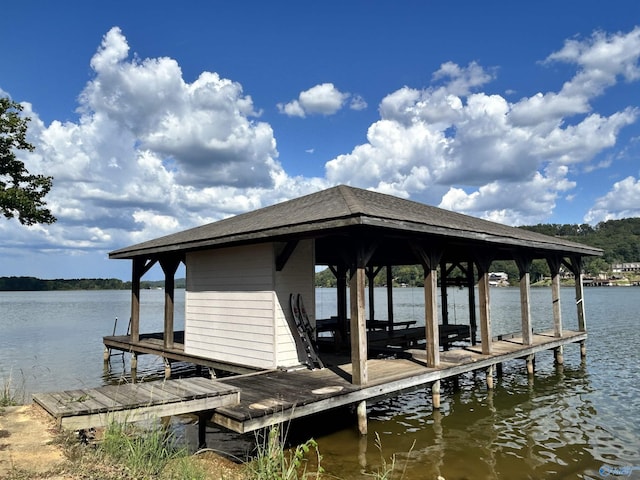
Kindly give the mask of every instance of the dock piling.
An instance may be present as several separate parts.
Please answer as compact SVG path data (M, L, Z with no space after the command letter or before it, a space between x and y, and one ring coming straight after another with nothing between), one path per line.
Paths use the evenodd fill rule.
M131 353L130 362L130 367L132 371L135 370L137 370L138 364L138 357L137 353L133 352Z
M533 355L528 355L526 358L526 366L528 375L534 375L534 371L535 355L531 354Z
M358 426L359 432L362 436L367 435L368 431L366 405L366 401L362 401L357 404L356 412L357 410Z
M434 410L439 409L440 409L441 399L441 394L440 396L441 388L441 384L440 380L435 380L437 381L434 381L431 388L432 392L432 398L433 408Z
M554 349L554 356L555 364L557 365L561 365L564 363L563 356L563 348L564 347L560 346Z
M493 390L494 386L494 379L493 375L494 369L494 365L490 365L486 370L486 377L487 389L489 390Z

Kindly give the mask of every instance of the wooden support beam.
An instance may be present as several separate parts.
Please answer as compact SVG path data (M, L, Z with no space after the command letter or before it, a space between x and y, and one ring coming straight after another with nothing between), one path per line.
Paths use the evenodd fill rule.
M528 375L533 375L534 373L535 359L535 354L531 354L526 357L526 366Z
M515 260L519 270L520 280L520 293L521 315L521 324L523 345L531 345L533 341L532 330L531 310L530 287L530 272L532 260L531 258L523 256L516 256Z
M578 256L571 256L569 262L563 259L562 263L569 268L574 275L575 279L575 293L577 313L579 331L586 331L586 318L584 302L583 274L582 271L582 257Z
M387 301L388 326L389 332L393 332L394 328L394 320L393 297L393 274L391 265L386 265Z
M494 365L490 365L486 370L486 377L487 389L489 390L493 390L494 386L494 376L493 378L494 372Z
M375 278L382 269L381 265L377 267L371 266L364 269L365 270L368 282L369 316L370 321L375 321L375 313L374 282Z
M440 285L441 307L442 315L442 321L443 325L447 325L449 322L448 302L447 281L448 275L451 271L447 269L447 264L445 260L442 260L440 264L440 270L441 274Z
M475 303L475 295L474 266L472 261L469 261L465 272L467 280L468 296L468 303L470 327L471 345L475 346L477 342L476 340L477 328L477 321Z
M478 270L478 288L479 302L480 324L480 334L483 354L492 354L492 343L490 309L489 271L491 260L489 255L478 254L476 258L476 266Z
M559 346L554 349L554 360L556 365L561 365L564 363L563 358L563 346Z
M433 409L436 410L440 409L441 405L441 381L439 380L435 380L437 381L434 381L431 388L432 394L432 399Z
M368 431L366 404L366 399L357 404L357 408L356 408L358 420L358 427L360 435L367 435Z
M165 294L164 317L164 332L163 339L165 348L170 349L174 347L174 305L175 283L175 273L181 261L182 260L178 257L171 256L160 259L160 264L165 275Z
M367 364L367 353L368 355L365 310L365 276L364 265L357 267L351 272L350 287L350 327L351 349L352 375L352 383L356 385L366 385L368 381Z
M335 339L340 342L346 337L347 333L346 318L347 320L347 267L343 264L336 266L329 266L329 268L335 277L336 281L337 308L338 328L338 332L339 338Z
M412 248L414 252L418 257L423 265L425 276L424 280L425 312L426 362L428 367L434 368L439 366L440 362L439 353L439 327L438 323L437 286L437 268L442 256L443 250L438 246L430 246L427 250L418 244L412 244Z
M132 267L131 314L130 323L131 327L130 331L131 341L135 343L139 342L140 312L140 284L142 276L157 262L157 259L147 259L143 257L135 257L132 262Z
M298 244L298 240L294 240L286 243L281 253L277 256L276 261L276 271L282 271L293 252Z
M550 270L552 282L551 284L553 317L554 321L554 336L558 337L562 337L562 319L560 293L560 269L562 262L562 258L557 256L550 256L546 258Z

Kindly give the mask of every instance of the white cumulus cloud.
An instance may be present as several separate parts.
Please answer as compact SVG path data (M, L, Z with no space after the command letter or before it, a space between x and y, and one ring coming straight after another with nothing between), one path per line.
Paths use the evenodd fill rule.
M544 63L567 62L577 67L576 73L556 92L536 93L512 103L500 94L479 91L495 78L495 73L474 62L464 67L451 62L444 63L433 76L433 85L423 89L404 87L383 97L379 107L380 119L368 128L367 143L354 147L350 153L340 155L326 163L326 177L332 183L346 183L415 198L466 213L512 224L536 223L547 219L552 213L560 195L566 197L576 184L572 176L581 169L585 171L607 164L597 159L598 155L615 145L622 129L636 121L639 113L637 108L629 107L607 114L593 111L592 101L620 80L635 81L639 79L640 27L630 32L608 35L598 32L588 39L568 41L560 51L551 54Z
M366 108L367 104L361 96L342 92L335 87L333 83L323 83L301 92L297 98L285 104L281 103L277 104L278 110L284 114L303 118L309 115L319 114L322 115L333 115L343 108L346 103L350 99L349 107L354 110L362 110Z

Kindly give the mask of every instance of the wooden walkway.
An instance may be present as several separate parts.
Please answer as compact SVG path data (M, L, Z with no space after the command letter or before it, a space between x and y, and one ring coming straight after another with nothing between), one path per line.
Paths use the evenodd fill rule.
M238 388L202 378L195 378L106 386L95 388L49 393L33 394L33 400L53 416L62 427L75 429L104 426L111 421L132 422L202 411L210 411L222 406L239 403L240 394Z
M335 364L321 370L302 370L290 372L274 371L226 378L219 381L226 385L237 388L241 391L240 403L216 409L213 418L214 422L231 430L242 433L335 408L399 393L404 390L419 387L443 379L456 376L471 371L485 369L493 365L514 359L523 358L541 351L553 349L566 344L581 342L587 338L587 332L564 331L563 337L554 337L553 332L543 332L533 335L533 343L529 346L522 345L522 337L513 337L492 342L493 353L489 355L482 354L482 345L471 346L440 352L440 366L436 368L426 368L426 352L421 349L399 351L399 358L379 359L368 359L367 366L369 383L365 386L351 385L351 363Z
M587 332L564 331L562 337L555 337L552 331L532 334L532 345L523 345L521 336L507 336L493 340L491 354L482 354L482 345L459 347L440 353L440 365L436 368L426 367L426 351L422 348L397 350L387 358L370 358L367 363L368 384L361 386L351 384L352 367L348 359L323 355L327 368L316 370L303 369L292 371L270 370L213 380L200 377L101 387L92 389L36 394L33 399L55 417L62 426L74 428L103 425L111 420L134 421L189 413L212 414L212 421L233 431L243 433L339 407L370 401L475 370L482 370L512 359L527 358L538 352L586 340Z

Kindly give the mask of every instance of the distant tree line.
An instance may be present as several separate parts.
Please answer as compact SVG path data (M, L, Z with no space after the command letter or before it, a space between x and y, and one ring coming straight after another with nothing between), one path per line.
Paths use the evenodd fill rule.
M592 246L603 250L603 257L584 257L584 270L587 275L597 275L601 273L611 273L612 265L616 263L640 262L640 218L628 218L620 220L612 220L601 222L594 226L586 224L542 224L520 227L524 229ZM410 265L408 266L392 266L392 273L394 286L404 285L422 287L424 275L421 265ZM510 282L514 283L518 281L519 273L514 261L494 261L491 266L492 271L507 272ZM550 275L546 260L533 260L530 274L533 282ZM336 279L329 269L316 273L316 287L335 287ZM381 286L386 283L386 272L384 268L374 280L374 285ZM450 276L463 276L462 272L454 270Z
M586 274L594 275L610 272L613 263L640 262L640 218L628 218L620 220L610 220L593 226L586 224L540 224L521 228L603 249L603 257L585 257L584 270ZM0 291L88 290L119 289L131 289L131 282L113 278L109 279L64 279L44 280L33 277L0 277ZM423 287L424 273L421 265L406 265L392 267L393 282L396 287L401 285ZM518 269L513 261L493 261L490 270L506 272L513 283L518 281ZM532 265L531 272L532 282L550 274L546 260L535 260ZM316 287L335 287L336 279L328 268L316 274ZM164 281L143 281L140 288L163 288ZM386 272L384 268L374 280L376 287L386 284ZM176 288L185 288L186 283L185 279L175 279ZM462 276L462 272L454 270L450 276Z
M115 278L104 279L100 278L78 279L41 279L34 277L23 276L19 277L11 276L13 277L0 277L0 291L42 291L65 290L126 290L131 289L131 281L126 282ZM141 289L151 289L164 287L164 281L141 281ZM186 283L184 279L176 279L175 284L176 288L184 288Z

